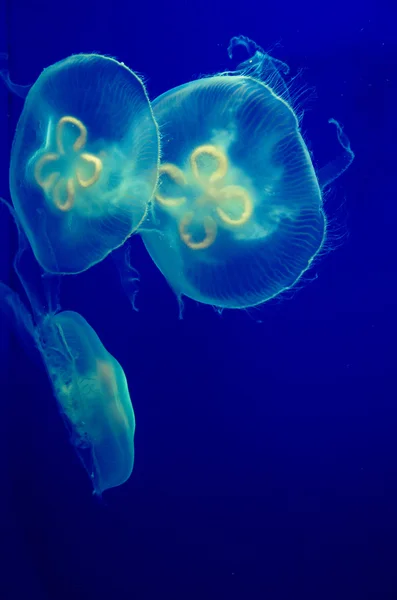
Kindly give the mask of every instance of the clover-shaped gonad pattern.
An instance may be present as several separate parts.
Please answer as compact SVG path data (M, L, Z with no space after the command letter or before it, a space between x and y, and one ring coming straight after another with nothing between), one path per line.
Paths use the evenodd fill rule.
M67 212L74 206L75 198L77 188L88 188L98 181L103 167L101 159L93 154L83 151L87 141L87 129L79 119L71 116L64 116L58 122L56 128L56 146L57 152L49 152L42 155L37 161L34 168L34 176L37 183L47 194L51 195L54 204L60 211ZM71 124L77 128L78 134L71 148L65 148L64 139L64 128ZM65 177L61 175L62 167L72 160L74 169ZM92 173L89 177L83 172L83 166L85 172L88 165Z
M225 181L229 168L228 158L223 150L211 144L205 144L194 149L189 158L190 165L195 185L199 184L202 192L195 200L190 210L183 215L178 224L180 238L190 248L194 250L206 249L212 245L216 239L219 225L231 227L238 227L244 225L251 217L253 210L253 205L250 195L244 187L237 185L226 185ZM171 163L165 163L160 166L159 174L167 176L175 184L182 189L182 194L176 197L164 196L159 188L156 192L155 198L158 203L168 209L184 205L187 201L187 194L189 185L185 174L179 167ZM192 223L198 220L205 234L201 240L195 241L189 230ZM207 204L212 205L211 213L198 218L196 209ZM199 164L206 157L215 163L215 167L210 173ZM233 206L233 217L230 210ZM237 205L240 210L235 211Z

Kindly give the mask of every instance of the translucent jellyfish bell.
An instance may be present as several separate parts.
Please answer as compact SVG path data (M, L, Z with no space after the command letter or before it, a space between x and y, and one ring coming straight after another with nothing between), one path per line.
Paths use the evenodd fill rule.
M40 291L33 284L31 262L27 278L26 246L22 246L14 264L18 275L32 306L33 317L16 293L0 281L0 307L8 319L13 319L28 346L38 349L46 367L61 414L71 435L71 442L89 475L96 494L100 494L105 490L122 484L130 477L134 463L134 446L135 418L123 369L117 361L105 348L94 330L80 314L69 311L60 311L57 298L58 281L47 277L41 281L46 288L46 302L39 299Z
M56 273L79 273L99 262L114 249L122 244L139 226L146 216L148 206L157 182L159 154L159 135L143 82L126 66L111 58L93 54L80 54L65 59L45 69L30 89L13 84L4 71L2 77L11 90L26 98L13 143L10 168L10 186L14 207L39 263L46 271Z
M46 318L36 332L36 336L59 406L71 433L71 440L92 481L95 492L99 494L105 490L122 484L128 479L133 469L135 420L126 378L123 370L117 361L104 347L96 333L83 317L76 312L64 311Z
M287 66L261 53L256 45L245 38L236 38L230 49L240 44L254 52L253 59L244 64L235 74L228 73L193 81L164 93L151 104L162 135L162 155L159 184L154 196L150 227L142 229L141 234L151 257L179 297L186 296L198 301L220 307L239 308L253 306L269 300L294 285L309 267L324 243L326 232L326 219L323 208L322 191L307 148L300 131L299 120L284 95L276 94ZM336 178L350 163L353 156L347 139L338 124L338 137L344 148L348 160L334 165L323 185Z

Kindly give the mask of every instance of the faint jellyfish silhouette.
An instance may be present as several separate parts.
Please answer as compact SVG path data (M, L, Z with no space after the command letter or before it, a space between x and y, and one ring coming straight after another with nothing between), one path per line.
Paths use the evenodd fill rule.
M187 83L164 93L151 104L162 135L162 157L159 180L150 214L150 221L143 224L140 230L145 245L150 255L180 300L183 296L222 308L245 308L266 302L293 286L311 265L323 246L326 236L327 222L323 207L322 188L338 177L351 163L354 156L347 138L336 120L338 139L345 151L342 158L317 175L300 130L300 121L289 103L290 91L283 77L289 70L285 64L272 58L246 37L232 39L229 48L230 57L238 46L246 48L253 56L231 73L225 73Z
M10 90L26 98L23 110L17 126L12 149L10 169L10 187L14 207L39 263L46 271L56 273L78 273L101 261L115 248L121 246L145 218L157 182L159 154L159 134L144 85L140 78L123 64L111 58L93 54L82 54L69 57L45 69L32 87L15 85L10 80L8 72L2 70L1 75Z
M33 259L28 263L30 251L21 231L19 237L21 244L14 266L32 308L31 314L17 293L0 281L0 307L8 320L13 320L29 349L38 349L44 363L62 416L70 433L70 439L91 480L95 493L99 495L107 489L118 486L127 481L132 471L134 462L134 447L135 417L129 394L127 381L123 369L117 361L105 348L95 331L80 314L70 311L60 311L58 296L59 278L51 276L41 277L38 286L33 282ZM29 278L25 275L29 263ZM46 300L38 299L41 293Z
M133 468L135 420L126 378L123 370L117 361L104 347L96 333L83 317L76 312L64 311L57 314L47 316L37 331L38 342L59 406L71 433L71 440L91 479L95 493L100 494L105 490L123 484L130 476Z

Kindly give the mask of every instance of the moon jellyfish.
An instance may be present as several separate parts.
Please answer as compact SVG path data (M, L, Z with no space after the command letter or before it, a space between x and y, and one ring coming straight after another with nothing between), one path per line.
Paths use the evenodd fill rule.
M302 277L322 248L326 237L327 220L324 212L322 189L342 173L354 158L349 142L336 120L338 139L345 151L342 159L331 164L321 181L315 171L312 160L300 130L300 122L289 101L288 87L284 81L288 66L273 59L247 38L234 38L229 48L230 54L242 44L253 56L233 73L224 73L190 82L170 90L153 101L152 107L162 135L162 147L158 186L154 194L150 226L142 226L141 234L148 252L179 298L186 296L203 303L230 308L244 308L264 303L290 288Z
M19 219L32 247L35 257L45 271L55 273L79 273L99 262L134 233L144 219L157 182L159 154L159 135L145 88L140 78L123 64L111 58L93 54L82 54L69 57L45 69L32 87L17 86L11 82L7 72L2 72L3 79L11 90L26 98L16 131L12 148L10 168L10 186L13 203Z
M15 261L15 268L32 307L32 313L28 311L18 294L0 281L0 307L8 320L13 319L25 342L32 348L37 348L46 368L60 412L70 433L71 441L92 482L94 493L100 494L107 489L121 485L130 477L134 462L134 444L135 418L124 371L117 361L105 348L95 331L80 314L70 311L61 311L57 302L58 280L47 276L40 279L45 291L47 309L44 314L44 303L38 300L38 290L33 287L32 268L29 268L29 280L22 275L27 272L26 256L22 247Z
M132 472L134 459L134 441L135 421L126 378L123 370L117 361L104 347L96 333L83 317L76 312L64 311L46 318L38 330L37 337L58 404L71 432L71 440L90 476L96 493L100 493L107 489L118 486L126 481Z

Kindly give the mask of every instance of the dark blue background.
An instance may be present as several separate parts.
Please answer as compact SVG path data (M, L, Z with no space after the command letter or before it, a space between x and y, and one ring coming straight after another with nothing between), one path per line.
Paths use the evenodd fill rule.
M230 599L392 599L397 597L397 558L396 257L396 176L397 36L390 2L272 2L124 2L6 0L0 7L0 50L9 53L8 67L14 82L31 84L46 66L76 51L110 53L147 77L150 97L199 75L228 69L226 49L231 35L245 34L266 48L281 41L275 55L289 63L293 73L304 67L301 81L315 87L317 98L310 103L302 126L318 167L334 157L339 150L328 117L342 121L357 156L353 166L334 186L326 201L335 251L322 258L298 290L258 311L217 313L187 301L184 321L179 321L176 301L137 238L133 240L134 264L142 274L137 314L131 310L111 259L81 276L67 279L62 295L62 307L82 312L126 370L137 420L135 469L129 483L105 494L103 504L92 499L90 483L70 445L43 369L23 351L5 319L1 320L0 443L1 458L0 551L0 598L10 600L31 596L46 599ZM0 87L1 152L0 195L9 198L7 183L10 142L23 103ZM0 212L0 278L17 287L10 265L16 246L15 231L4 210Z

